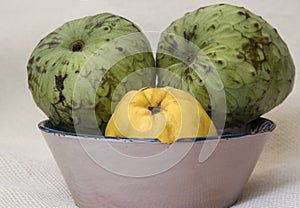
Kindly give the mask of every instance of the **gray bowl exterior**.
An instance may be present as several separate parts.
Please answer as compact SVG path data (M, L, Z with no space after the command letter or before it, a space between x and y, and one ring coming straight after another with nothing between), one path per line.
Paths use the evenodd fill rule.
M159 174L151 176L138 178L119 175L106 170L94 161L99 157L103 157L105 150L104 139L90 139L50 133L42 131L43 135L47 142L60 169L74 200L79 207L98 208L119 208L121 207L130 208L221 208L228 207L236 202L251 174L267 140L271 132L267 132L228 139L222 139L213 153L205 162L201 163L198 162L199 153L205 141L195 142L190 150L182 160L170 169ZM165 149L169 146L158 143L121 142L109 141L113 146L119 150L136 156L144 155L146 151L154 154ZM84 150L83 146L93 151L93 159Z

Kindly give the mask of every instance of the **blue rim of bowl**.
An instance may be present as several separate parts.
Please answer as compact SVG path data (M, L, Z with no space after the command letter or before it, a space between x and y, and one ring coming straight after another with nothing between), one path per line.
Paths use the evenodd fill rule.
M276 128L276 124L270 120L265 118L260 117L246 125L247 130L240 133L226 133L220 136L197 137L195 138L180 138L175 141L177 142L195 142L208 140L225 139L225 140L247 136L271 132ZM60 136L67 137L85 138L102 139L113 141L134 142L161 142L156 138L146 138L142 139L138 138L127 138L113 137L109 137L98 135L79 134L57 130L53 128L53 124L48 120L44 120L38 124L38 128L43 132Z

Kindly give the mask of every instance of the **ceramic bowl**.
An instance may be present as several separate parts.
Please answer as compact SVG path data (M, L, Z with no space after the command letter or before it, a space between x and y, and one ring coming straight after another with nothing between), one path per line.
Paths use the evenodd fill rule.
M219 137L181 139L171 145L163 144L155 139L149 139L145 140L84 135L80 135L59 131L54 128L50 121L44 121L39 124L39 128L48 144L75 202L79 207L132 208L219 208L229 207L237 201L255 166L266 142L275 126L273 122L263 118L259 118L246 127L242 133L227 133Z

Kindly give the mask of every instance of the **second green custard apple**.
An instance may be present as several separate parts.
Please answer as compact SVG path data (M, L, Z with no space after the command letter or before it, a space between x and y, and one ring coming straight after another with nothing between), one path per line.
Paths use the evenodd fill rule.
M111 115L113 108L113 102L117 103L127 91L140 88L146 86L155 86L155 72L154 68L155 64L151 48L147 39L137 26L130 21L117 15L106 13L100 14L70 21L66 23L52 32L40 41L32 53L27 66L29 87L36 103L58 129L70 132L85 133L91 134L98 133L99 126L103 133L107 123Z
M226 126L230 127L237 126L252 120L267 112L282 102L292 90L294 81L295 69L290 53L287 46L274 28L259 16L242 7L225 4L219 4L204 7L186 14L181 18L173 22L162 34L158 45L157 54L157 65L161 70L158 71L158 86L170 86L182 88L182 81L210 114L214 110L210 102L211 100L205 85L206 78L211 72L216 71L223 85L226 97ZM175 80L173 74L180 78Z

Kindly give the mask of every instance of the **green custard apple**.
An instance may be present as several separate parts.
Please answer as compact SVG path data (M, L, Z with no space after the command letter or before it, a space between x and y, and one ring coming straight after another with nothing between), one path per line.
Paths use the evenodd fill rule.
M214 111L211 101L214 100L214 90L224 90L226 101L226 126L231 127L240 125L251 121L280 104L292 90L294 82L295 69L289 49L276 30L261 17L254 14L245 8L227 4L219 4L200 8L187 14L171 23L161 35L158 45L157 54L158 80L158 87L169 86L181 88L184 82L188 88L210 114ZM214 79L208 79L213 72L218 72ZM173 79L176 75L180 79ZM218 84L217 79L222 80Z
M89 16L67 22L41 40L32 52L27 65L29 87L32 93L34 100L38 106L50 119L57 129L70 132L88 133L90 134L99 133L98 129L104 132L107 123L112 113L114 106L126 92L146 86L155 86L155 62L150 45L146 37L136 25L130 21L126 19L116 15L108 13L102 13L93 16Z

